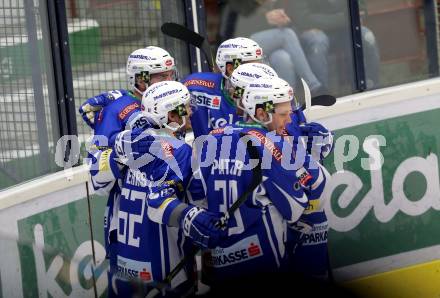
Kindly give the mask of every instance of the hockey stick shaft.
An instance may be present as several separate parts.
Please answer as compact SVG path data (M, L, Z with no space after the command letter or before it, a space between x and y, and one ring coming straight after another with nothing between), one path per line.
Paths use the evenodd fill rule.
M91 239L92 255L93 260L92 273L93 285L94 293L95 297L98 297L97 293L96 282L95 270L96 266L96 256L94 244L94 238L92 222L91 207L91 201L88 182L86 182L86 195L87 199L88 215L90 234Z
M245 141L246 149L249 153L250 158L254 160L258 160L256 167L252 170L253 174L251 183L248 188L231 206L228 210L227 213L229 217L233 216L235 211L245 202L248 197L258 186L262 180L261 161L259 157L259 154L255 146L249 145L250 140L250 136L244 134L240 134L242 138L240 139L243 140L246 136L247 140Z
M206 58L208 64L211 71L213 70L213 57L210 45L207 41L206 38L182 25L176 23L170 22L166 22L161 27L161 31L166 35L186 42L200 49L204 54Z

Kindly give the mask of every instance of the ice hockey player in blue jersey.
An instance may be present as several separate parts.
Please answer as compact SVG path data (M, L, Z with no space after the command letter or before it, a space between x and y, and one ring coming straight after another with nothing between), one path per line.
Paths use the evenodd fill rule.
M94 131L94 135L102 135L109 138L109 144L113 145L115 135L126 128L127 124L131 127L142 126L146 120L137 118L132 114L138 114L140 110L140 102L143 92L152 84L158 82L176 79L176 72L174 59L168 52L161 48L153 46L148 47L136 50L129 55L127 62L127 76L129 85L133 91L121 90L115 90L103 93L87 100L82 104L79 110L85 121Z
M153 83L168 80L174 80L176 71L174 60L167 51L159 47L151 46L144 48L135 50L128 57L126 66L128 83L132 90L131 92L126 90L115 90L104 93L85 101L79 110L84 119L89 126L94 129L94 136L92 142L93 146L89 156L93 161L97 157L102 157L103 161L94 161L93 164L106 164L109 157L108 151L105 152L100 150L113 146L116 135L127 127L139 127L148 126L148 120L140 112L140 106L142 95L146 88ZM101 195L109 195L104 222L105 246L108 253L109 237L109 230L112 226L113 198L120 195L120 190L117 182L101 183L96 179L92 180L94 189ZM97 167L90 171L93 177L101 170Z
M155 129L127 131L118 134L115 146L115 153L110 154L120 162L130 166L125 172L115 171L115 176L123 172L121 196L115 203L115 216L117 220L117 244L110 257L112 281L109 285L110 296L130 297L136 294L145 294L165 278L184 256L188 256L191 251L185 244L185 239L190 239L192 243L204 248L213 247L224 237L226 232L215 226L222 215L218 212L210 212L184 202L184 191L192 175L191 164L192 149L189 145L174 137L175 132L185 127L185 117L189 111L189 93L186 87L178 82L169 81L154 84L148 88L144 95L142 103L143 112L152 122ZM192 273L182 269L171 281L171 289L162 293L168 297L179 297L189 293L193 285ZM132 279L140 281L138 289L142 293L135 293L131 283ZM187 264L191 265L190 257ZM110 163L116 163L114 159Z
M224 41L218 48L216 58L216 64L221 73L215 73L211 72L205 73L195 73L186 77L183 82L188 88L191 94L191 104L193 112L191 120L193 130L195 138L202 135L206 135L213 129L224 126L228 124L234 124L243 119L237 114L235 104L228 93L228 80L234 69L243 63L261 61L263 57L263 53L261 47L254 41L247 38L240 37Z
M287 248L292 250L289 262L294 264L289 266L293 268L300 274L316 277L326 276L329 267L327 251L327 236L328 226L327 221L323 207L323 199L320 195L322 190L316 191L302 219L309 224L306 225L309 229L305 235L303 228L301 231L289 229L289 233L293 233L291 242L295 242L294 248ZM333 134L320 124L314 122L308 123L301 109L297 106L298 101L294 99L292 107L294 109L291 115L291 120L286 126L286 131L288 135L293 136L293 150L298 150L307 149L306 154L313 155L313 160L318 161L322 164L322 159L326 157L330 153L333 140ZM242 113L244 109L241 100L244 88L258 77L269 77L265 75L267 66L260 63L248 63L239 66L231 75L230 81L234 91L232 96L236 102L237 108L237 113ZM304 140L298 148L297 143L301 137ZM322 173L326 173L325 167L321 167ZM299 224L291 226L299 230ZM262 73L254 68L259 68L265 71ZM299 237L304 237L301 241L297 242ZM295 253L293 256L293 249Z
M330 275L330 268L328 252L328 223L324 208L324 200L329 198L322 197L323 186L309 196L309 205L299 221L295 224L291 225L288 231L289 242L294 246L288 246L288 251L290 267L303 276L327 280ZM297 107L292 116L292 120L286 127L286 133L294 138L294 145L295 151L302 150L306 150L306 154L311 154L315 160L319 162L322 170L322 175L329 176L328 172L322 165L323 161L331 152L333 145L333 133L319 123L307 121L301 108Z
M290 270L287 266L286 241L286 226L297 222L309 204L309 194L325 184L325 180L319 181L321 170L309 156L303 156L306 163L295 164L293 160L292 146L282 137L285 133L285 125L290 122L291 104L293 97L293 90L284 80L273 77L256 79L246 87L243 94L243 106L249 117L248 121L212 130L206 141L196 151L201 153L200 160L204 163L208 160L213 161L207 166L201 167L202 178L207 191L207 200L208 210L215 212L226 212L231 206L247 189L251 183L255 170L250 170L250 157L241 138L247 136L253 139L261 159L262 182L249 196L227 221L228 238L215 248L205 252L203 259L204 272L208 272L210 283L215 287L218 282L222 284L226 278L230 280L249 275ZM217 144L213 148L209 146L210 143Z

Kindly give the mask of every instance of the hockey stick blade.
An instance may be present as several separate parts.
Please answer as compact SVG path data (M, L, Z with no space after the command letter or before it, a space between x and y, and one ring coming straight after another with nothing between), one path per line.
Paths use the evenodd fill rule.
M182 25L172 22L168 22L161 25L161 30L164 34L169 36L186 42L200 49L204 54L206 58L209 67L212 72L213 68L213 58L210 46L205 38L199 34L189 29Z
M334 96L330 95L321 95L319 96L318 96L311 98L311 105L314 106L331 106L335 104L336 103L336 99ZM304 110L306 107L305 103L299 106Z
M168 36L176 38L189 43L199 48L201 48L205 38L204 37L189 29L180 24L169 22L165 23L161 26L161 31Z
M317 105L324 106L331 106L335 104L336 103L336 99L334 96L330 95L318 95L320 96L313 97L311 100L311 105L313 106Z

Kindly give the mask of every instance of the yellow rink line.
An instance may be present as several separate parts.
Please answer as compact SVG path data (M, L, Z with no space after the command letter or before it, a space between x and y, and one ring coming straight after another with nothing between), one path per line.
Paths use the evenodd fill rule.
M383 298L387 297L400 298L436 298L440 297L440 260L420 264L371 276L343 283L343 285L352 290L361 297L366 297Z

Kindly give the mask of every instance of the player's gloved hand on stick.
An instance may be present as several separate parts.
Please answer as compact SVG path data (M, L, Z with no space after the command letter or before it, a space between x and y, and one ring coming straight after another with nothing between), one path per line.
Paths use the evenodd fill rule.
M227 237L227 229L220 229L216 226L220 219L220 214L215 213L207 211L201 208L193 206L189 206L183 213L181 219L181 225L183 228L184 235L192 239L194 243L201 246L203 248L214 248L219 245L221 241Z

